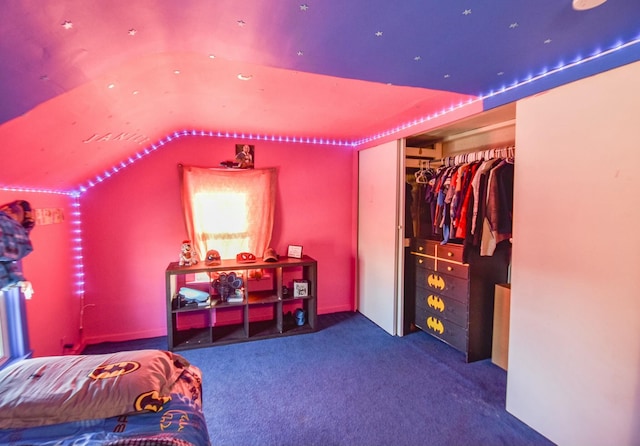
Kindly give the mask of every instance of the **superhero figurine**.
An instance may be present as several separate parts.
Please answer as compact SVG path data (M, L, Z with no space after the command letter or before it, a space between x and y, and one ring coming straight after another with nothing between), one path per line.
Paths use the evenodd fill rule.
M182 243L180 257L179 262L179 266L189 266L194 265L198 263L197 254L193 249L190 240L184 240Z

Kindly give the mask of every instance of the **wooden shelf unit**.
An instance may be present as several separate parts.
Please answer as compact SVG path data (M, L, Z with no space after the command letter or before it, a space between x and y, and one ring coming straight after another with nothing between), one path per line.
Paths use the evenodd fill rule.
M234 260L222 260L221 265L207 266L203 262L190 266L179 266L178 262L170 263L165 272L166 289L168 349L174 351L314 332L317 328L317 261L308 256L300 258L282 258L276 262L265 262L260 259L252 263L239 263ZM222 301L210 282L218 274L231 272L242 277L244 286L241 302ZM178 291L184 286L209 292L209 302L197 307L181 307L177 306ZM293 297L292 280L306 280L308 284L308 295ZM297 309L303 309L305 317L304 324L299 325L284 315ZM196 280L197 275L208 277L206 282ZM283 287L291 291L285 295Z

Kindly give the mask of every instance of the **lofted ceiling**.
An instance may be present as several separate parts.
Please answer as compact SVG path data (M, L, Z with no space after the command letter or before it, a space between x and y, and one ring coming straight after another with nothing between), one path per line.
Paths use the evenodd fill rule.
M609 0L591 9L576 10L570 0L171 0L3 0L0 17L0 151L0 186L73 191L130 158L163 142L168 136L203 133L233 138L271 138L362 147L383 139L407 136L437 127L445 117L469 116L570 81L640 59L640 0ZM575 0L582 5L594 0Z

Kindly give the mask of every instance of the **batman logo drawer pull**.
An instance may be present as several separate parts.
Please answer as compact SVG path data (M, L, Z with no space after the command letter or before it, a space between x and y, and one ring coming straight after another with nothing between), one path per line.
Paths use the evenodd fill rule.
M446 285L444 280L442 276L435 274L429 274L428 278L427 279L427 284L431 287L436 288L434 289L444 290Z
M427 319L426 323L427 327L437 333L442 334L444 333L444 326L441 320L438 319L434 317L429 316Z
M429 295L427 299L427 305L432 308L441 312L441 313L445 311L445 304L443 300L440 297L432 295Z

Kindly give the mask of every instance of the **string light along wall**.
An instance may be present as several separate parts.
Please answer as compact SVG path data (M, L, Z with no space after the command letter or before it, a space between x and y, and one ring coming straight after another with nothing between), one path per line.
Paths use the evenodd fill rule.
M80 301L81 309L85 308L84 297L84 272L83 257L82 226L79 195L76 191L68 191L50 190L21 187L13 187L5 186L0 188L1 190L10 192L48 194L61 195L67 196L72 199L70 216L71 237L70 235L72 258L73 262L72 266L73 270L73 295L77 297ZM38 293L38 289L34 289L34 295Z

